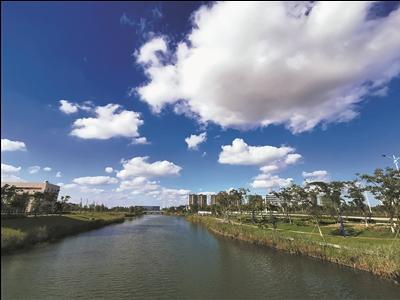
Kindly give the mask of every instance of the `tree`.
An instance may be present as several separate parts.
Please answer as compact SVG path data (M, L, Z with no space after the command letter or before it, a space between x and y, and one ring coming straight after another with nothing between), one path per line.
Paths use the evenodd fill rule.
M320 222L322 217L322 213L323 211L322 207L318 205L318 195L320 195L321 191L321 185L314 182L311 182L306 184L305 188L299 189L298 189L300 192L303 205L305 206L309 215L311 215L314 220L315 224L319 231L320 236L325 240L320 227Z
M263 210L264 206L264 201L261 195L250 195L249 198L249 207L251 211L252 215L252 222L255 223L255 211L258 211Z
M36 214L40 213L43 200L44 196L43 193L39 192L35 192L33 196L31 211L32 212L36 215Z
M319 191L323 193L323 197L330 202L333 211L333 215L336 213L338 224L339 222L339 230L341 235L345 236L345 231L343 217L342 215L343 211L343 206L345 205L345 201L343 197L342 198L343 190L345 187L345 183L340 181L333 181L328 183L324 182L312 182L311 184L317 187Z
M290 224L292 223L290 216L289 211L293 205L293 200L292 187L290 186L288 187L283 188L278 192L275 191L271 193L274 194L277 198L281 200L281 207L284 214L286 214L286 218L288 219Z
M243 204L243 199L246 195L249 190L244 188L240 188L238 189L233 189L229 190L228 195L229 193L229 199L230 209L234 209L240 212Z
M25 212L27 204L29 200L29 196L28 193L21 193L21 190L17 189L14 185L10 185L6 184L1 189L1 204L2 210L12 211L14 212L21 213Z
M12 202L11 203L11 207L17 211L17 212L21 213L25 212L27 204L28 204L30 198L28 194L29 193L19 193L21 194L16 194L13 198Z
M370 191L382 204L385 210L389 216L389 221L391 230L394 234L396 225L394 221L394 217L397 217L399 223L400 205L400 171L395 170L392 168L386 168L385 170L381 169L376 169L373 175L364 174L359 177L364 180L369 184L366 188L366 190Z
M350 199L352 199L351 200L350 204L357 208L359 210L360 210L365 219L365 226L368 227L368 213L367 206L365 202L364 189L360 187L359 182L355 180L346 183L347 190L347 194L346 197Z
M221 210L222 213L225 219L229 219L229 215L228 212L230 208L231 202L231 198L229 194L225 191L220 191L216 196L216 203L220 206Z
M11 186L7 184L5 184L5 185L1 187L1 207L2 211L4 210L8 210L12 208L12 202L15 197L17 193L16 188L15 186Z

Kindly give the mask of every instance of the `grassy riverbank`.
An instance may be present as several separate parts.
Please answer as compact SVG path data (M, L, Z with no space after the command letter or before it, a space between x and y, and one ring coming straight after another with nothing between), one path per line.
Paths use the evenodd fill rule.
M65 215L49 216L25 217L1 219L1 254L10 253L18 249L28 247L40 242L51 241L70 235L98 228L107 225L124 221L124 213L74 213Z
M195 215L187 217L188 221L204 224L213 232L225 236L287 251L291 253L305 255L363 270L368 271L384 278L400 283L400 239L388 238L386 232L379 238L379 231L369 230L362 235L345 237L329 234L333 229L322 228L324 235L324 239L309 226L305 226L298 228L292 225L283 224L274 230L271 228L263 228L254 225L235 222L228 223L216 218L210 217L202 217Z

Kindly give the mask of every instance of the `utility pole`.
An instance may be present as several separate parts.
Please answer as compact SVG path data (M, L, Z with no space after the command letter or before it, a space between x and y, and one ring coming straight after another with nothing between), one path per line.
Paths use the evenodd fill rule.
M381 156L391 159L393 159L393 162L395 166L397 171L399 171L399 164L398 166L400 159L400 157L396 157L393 153L392 157L389 156L385 154L384 154Z

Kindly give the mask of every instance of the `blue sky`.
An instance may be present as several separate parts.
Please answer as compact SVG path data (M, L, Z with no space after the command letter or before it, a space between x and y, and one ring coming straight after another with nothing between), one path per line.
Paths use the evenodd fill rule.
M378 167L391 166L391 161L381 157L382 153L399 154L400 38L395 26L400 23L398 4L373 5L363 3L350 5L342 17L343 7L314 4L292 7L286 5L217 3L213 4L167 2L126 3L2 2L2 89L1 93L2 180L48 181L62 184L62 194L70 194L75 202L87 199L108 205L159 204L163 206L184 203L188 192L215 192L233 187L247 187L262 194L291 182L301 183L307 179L342 180L353 179L356 172L371 172ZM190 148L184 139L202 134L204 141ZM342 18L340 27L335 21L335 16ZM103 118L98 113L102 106L104 111ZM114 169L109 173L105 171L106 166Z

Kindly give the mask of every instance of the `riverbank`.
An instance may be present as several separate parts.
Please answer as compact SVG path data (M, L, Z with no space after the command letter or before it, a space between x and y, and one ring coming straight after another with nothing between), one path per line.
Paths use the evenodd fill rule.
M74 214L30 217L25 217L1 219L1 254L9 254L19 249L26 248L38 243L56 240L67 236L102 227L111 224L124 222L124 213L73 213Z
M302 254L353 268L367 271L386 279L399 283L400 281L400 239L395 240L386 238L381 239L368 237L342 237L338 236L324 235L324 239L314 232L310 232L287 230L273 230L270 228L265 229L254 225L244 224L236 222L226 222L217 218L192 215L186 218L191 222L203 224L214 233L228 237L274 248L287 251L294 254Z

